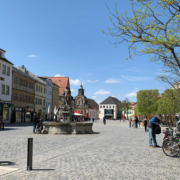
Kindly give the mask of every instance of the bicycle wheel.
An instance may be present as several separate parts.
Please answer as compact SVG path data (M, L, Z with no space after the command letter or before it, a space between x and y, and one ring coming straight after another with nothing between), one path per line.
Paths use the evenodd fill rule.
M177 155L180 151L180 148L176 140L168 140L170 139L166 140L163 144L162 148L164 153L168 156L173 157Z
M179 138L175 137L174 136L172 140L168 140L170 139L168 138L163 140L163 142L162 147L164 144L165 143L168 141L172 141L173 139L174 142L178 143L179 142Z

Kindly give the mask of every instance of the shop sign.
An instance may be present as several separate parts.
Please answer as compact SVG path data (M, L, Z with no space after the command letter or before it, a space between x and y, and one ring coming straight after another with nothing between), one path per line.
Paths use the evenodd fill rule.
M33 112L34 110L34 108L27 108L27 111Z

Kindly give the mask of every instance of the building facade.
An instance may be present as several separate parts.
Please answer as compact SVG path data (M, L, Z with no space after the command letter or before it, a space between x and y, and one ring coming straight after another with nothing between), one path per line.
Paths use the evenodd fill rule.
M38 77L41 79L46 82L46 117L47 115L46 119L50 119L51 118L52 108L52 99L53 93L52 95L53 88L52 81L50 79L42 77Z
M46 82L41 79L37 77L35 83L35 113L44 120L48 119L47 118L46 113Z
M92 99L88 99L84 94L84 90L82 85L81 83L80 89L78 91L78 95L75 97L74 102L74 111L80 111L81 113L82 114L89 118L99 119L98 113L99 109L98 104Z
M21 67L13 67L13 73L12 92L12 97L13 111L15 111L16 118L16 122L23 122L21 123L33 122L34 105L35 93L35 81L29 74L24 65Z
M121 114L122 114L120 110L119 111L119 106L120 102L117 98L109 96L109 97L99 104L99 116L100 120L103 120L103 117L107 117L105 118L110 119L112 120L115 119L119 119L121 118Z
M131 102L129 106L129 107L128 111L122 111L122 118L129 119L132 117L132 119L135 115L135 111L136 103L135 102Z
M13 65L10 61L5 58L5 51L2 49L0 49L0 89L0 116L2 116L4 122L10 123L11 119L11 115L12 97L12 69Z
M52 112L55 113L54 110L54 109L58 109L59 107L59 86L53 82L52 81L53 87L53 91L52 95L53 93L52 100Z

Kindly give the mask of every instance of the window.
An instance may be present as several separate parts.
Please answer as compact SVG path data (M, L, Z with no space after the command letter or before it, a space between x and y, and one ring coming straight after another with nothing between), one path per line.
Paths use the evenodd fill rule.
M1 94L5 94L5 85L3 83L1 86Z
M102 108L102 106L99 107Z
M14 96L14 100L16 100L17 95L15 93Z
M31 102L31 97L29 97L29 102Z
M27 102L27 97L26 95L24 101Z
M26 81L26 85L24 86L28 87L28 81Z
M24 84L24 80L22 80L22 86L26 85Z
M36 85L36 92L38 89L38 85Z
M111 108L111 106L108 107Z
M108 108L108 106L105 107Z
M10 76L10 67L7 66L7 76Z
M0 74L1 72L1 62L0 64Z
M21 101L21 95L19 95L19 101Z
M42 85L41 87L41 93L42 91Z
M45 105L45 100L43 100L43 105Z
M19 85L22 85L22 81L23 80L19 79Z
M105 106L102 107L105 108Z
M18 77L15 77L15 84L18 84Z
M114 106L113 107L114 109Z
M44 95L46 93L46 89L44 87Z
M4 65L2 65L2 74L4 74L5 76L6 72L6 66Z
M10 86L6 85L6 95L9 95L9 87Z
M2 52L0 52L0 57L2 57Z
M35 98L35 102L37 105L37 98Z

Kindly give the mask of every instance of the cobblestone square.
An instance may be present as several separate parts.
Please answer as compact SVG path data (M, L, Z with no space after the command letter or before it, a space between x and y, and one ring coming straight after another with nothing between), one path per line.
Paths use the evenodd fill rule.
M128 127L128 122L112 121L107 121L107 123L104 127L102 120L94 123L93 129L95 133L91 135L37 135L32 133L32 126L8 126L4 131L0 131L0 161L7 161L14 162L14 164L6 165L0 165L0 171L2 172L2 168L18 168L11 171L3 171L6 173L0 173L0 179L3 180L32 180L72 180L114 180L118 179L141 180L153 180L157 179L168 180L180 179L179 177L180 157L172 158L165 156L161 148L149 148L148 143L148 133L145 133L143 127L136 129ZM27 138L32 137L34 142L33 155L33 171L26 171L27 163ZM163 134L157 135L157 141L160 146L162 144Z

